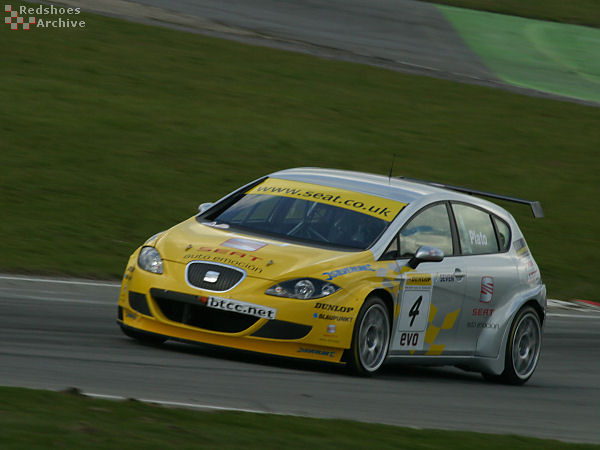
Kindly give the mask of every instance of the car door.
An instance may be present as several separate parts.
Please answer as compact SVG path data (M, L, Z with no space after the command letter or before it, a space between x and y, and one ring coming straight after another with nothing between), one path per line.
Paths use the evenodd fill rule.
M466 274L464 310L458 329L456 344L457 351L466 354L474 354L477 348L477 344L482 335L501 331L499 322L495 319L518 287L514 281L517 277L515 262L507 251L510 245L510 228L505 222L484 210L469 204L452 202L452 210L455 218L461 251L461 258L464 264Z
M464 301L465 287L465 278L464 267L460 265L461 258L456 256L457 242L452 232L453 225L450 219L449 206L445 201L429 205L418 212L403 226L384 254L384 257L396 259L398 267L403 267L392 334L390 355L447 355L455 353L456 325ZM422 263L414 270L406 270L406 264L409 258L415 254L418 248L425 245L436 247L442 250L445 256L444 261Z

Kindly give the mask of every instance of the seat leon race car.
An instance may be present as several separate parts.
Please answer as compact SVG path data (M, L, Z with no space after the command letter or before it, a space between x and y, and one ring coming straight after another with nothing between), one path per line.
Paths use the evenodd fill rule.
M542 216L540 203L488 193L409 179L325 169L301 168L279 171L247 184L214 203L200 205L198 214L150 238L129 257L119 297L118 323L126 335L143 341L161 343L170 338L290 357L344 363L360 374L375 374L387 359L419 364L452 365L483 373L485 377L520 385L531 377L539 358L546 307L546 290L536 263L515 220L505 209L467 193L530 204L535 216Z

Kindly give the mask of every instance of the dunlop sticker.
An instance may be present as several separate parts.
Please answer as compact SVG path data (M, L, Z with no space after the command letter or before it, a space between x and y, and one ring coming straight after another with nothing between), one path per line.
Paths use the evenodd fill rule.
M417 286L421 286L425 287L432 286L432 278L431 274L411 273L406 274L407 277L406 286L416 287Z

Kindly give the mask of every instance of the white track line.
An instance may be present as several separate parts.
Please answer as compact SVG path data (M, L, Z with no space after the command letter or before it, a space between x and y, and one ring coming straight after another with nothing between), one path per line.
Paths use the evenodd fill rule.
M284 415L281 413L271 412L265 411L242 408L230 407L224 407L212 405L202 404L186 403L182 402L166 401L147 399L134 399L144 403L152 403L167 406L205 410L226 411L232 411L252 413L263 414L275 414ZM81 394L93 398L123 401L128 400L128 398L120 396L83 392ZM294 415L292 414L284 414L287 415Z
M24 276L18 276L0 275L0 280L22 281L33 282L51 283L72 285L93 286L116 288L120 288L120 283L83 281L75 280L66 280L28 277ZM581 311L588 309L580 306L572 308L565 307L568 305L572 305L572 303L559 300L548 299L549 306L553 306L553 309L567 309ZM30 296L19 295L19 297L33 300L66 302L81 303L91 303L102 304L103 302L88 301L86 300L48 299ZM594 319L600 319L600 316L592 315L581 315L553 313L546 314L551 317L581 318Z
M93 286L112 287L120 287L120 283L104 282L79 281L71 280L49 279L42 278L20 277L6 276L0 275L0 279L16 281L42 282L47 283L57 283L61 284L82 285Z
M548 313L547 316L552 317L563 317L567 318L584 319L593 319L600 320L600 315L593 315L575 314L553 313Z
M9 297L25 300L33 300L43 302L49 302L70 303L92 305L92 304L96 305L115 306L117 305L117 300L112 301L103 301L83 299L75 299L53 298L43 298L38 296L22 295L16 295L12 296L6 296Z
M36 300L46 302L76 303L89 304L116 305L116 301L98 301L83 299L76 299L54 298L45 298L37 296L31 295L26 295L18 294L13 297L29 300ZM600 319L600 314L594 314L590 315L580 314L552 313L547 313L547 317L556 317L592 319Z

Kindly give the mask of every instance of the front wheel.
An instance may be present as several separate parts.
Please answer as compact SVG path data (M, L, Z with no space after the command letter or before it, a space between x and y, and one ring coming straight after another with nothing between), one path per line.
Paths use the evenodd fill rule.
M386 359L389 347L390 335L390 322L388 309L385 304L379 297L371 296L365 301L358 315L354 328L351 347L349 353L348 363L357 374L365 376L369 376L375 374L380 368Z
M511 326L510 332L507 343L504 372L498 376L493 376L484 374L484 377L491 380L504 382L509 384L518 385L524 384L532 375L538 363L541 347L541 343L542 337L540 319L536 311L530 306L526 306L518 312Z

